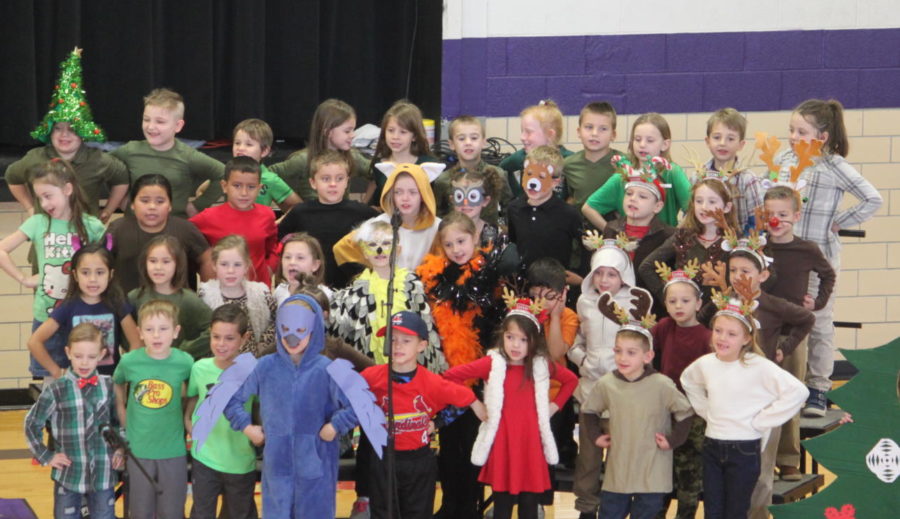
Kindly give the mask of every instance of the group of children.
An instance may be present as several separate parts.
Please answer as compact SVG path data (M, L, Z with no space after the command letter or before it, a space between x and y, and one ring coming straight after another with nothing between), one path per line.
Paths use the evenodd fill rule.
M495 518L536 517L552 487L550 466L574 461L576 506L582 517L657 517L674 488L679 517L694 517L702 490L706 517L766 516L776 466L784 479L799 476L798 412L824 414L833 358L831 317L840 250L836 230L864 222L882 203L878 193L844 160L848 146L839 102L809 100L790 116L790 148L779 156L772 141L760 145L769 170L764 178L738 166L747 122L735 109L720 109L709 118L706 141L712 155L692 183L670 156L672 134L664 118L654 112L635 118L626 154L613 149L617 115L608 103L591 103L581 111L577 133L585 148L573 154L561 146L562 114L549 100L522 111L522 149L495 168L481 160L485 134L478 118L459 117L450 124L451 168L430 157L420 111L405 100L387 110L372 165L352 148L354 109L339 100L324 101L314 113L308 148L269 168L260 162L272 151L272 131L262 120L250 119L235 127L233 157L225 166L175 140L184 123L184 100L161 88L144 98L143 139L91 160L108 161L131 175L127 215L103 227L123 195L127 176L109 175L107 207L89 206L77 158L84 145L67 153L61 144L84 140L62 119L49 125L48 159L34 163L26 188L13 191L33 215L0 243L0 268L35 293L31 372L45 379L45 389L26 419L26 432L37 461L53 466L57 517L71 517L85 494L93 517L112 517L112 490L124 453L104 446L99 430L110 423L130 442L129 488L132 517L183 517L187 472L187 441L206 397L231 384L234 392L202 446L190 446L194 518L213 517L221 494L230 517L255 517L256 446L263 445L263 508L269 517L333 517L340 439L359 423L348 379L332 373L332 358L350 359L385 412L388 381L393 385L397 493L387 495L385 466L367 434L359 439L354 513L384 517L391 498L402 518L432 517L436 479L442 482L441 518L476 517L481 483L492 486ZM31 276L17 268L8 254L27 240L35 246L35 271ZM374 207L346 197L351 176L365 177ZM259 359L245 380L234 376L240 354ZM845 191L861 201L847 210L838 209ZM575 422L579 425L577 456L571 444ZM46 425L53 440L48 447L40 438ZM440 441L437 459L431 445L435 431ZM277 221L273 203L287 213Z

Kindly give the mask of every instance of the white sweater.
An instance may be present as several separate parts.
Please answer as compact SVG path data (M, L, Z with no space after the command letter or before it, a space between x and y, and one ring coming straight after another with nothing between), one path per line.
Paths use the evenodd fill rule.
M681 378L681 383L696 414L707 421L705 436L720 440L746 440L767 439L770 430L783 424L798 412L808 396L808 391L804 384L776 364L763 357L753 354L747 355L744 361L723 362L716 357L714 352L699 358L683 371Z

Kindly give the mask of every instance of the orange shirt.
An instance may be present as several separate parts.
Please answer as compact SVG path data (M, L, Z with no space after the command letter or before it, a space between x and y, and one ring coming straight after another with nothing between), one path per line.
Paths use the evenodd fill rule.
M563 311L560 322L563 340L569 349L572 346L576 337L580 324L577 312L567 307ZM550 383L549 395L551 401L556 397L561 386L559 382L551 378ZM564 357L556 362L561 367L566 367L566 359ZM544 332L545 338L549 338L549 328L545 327Z

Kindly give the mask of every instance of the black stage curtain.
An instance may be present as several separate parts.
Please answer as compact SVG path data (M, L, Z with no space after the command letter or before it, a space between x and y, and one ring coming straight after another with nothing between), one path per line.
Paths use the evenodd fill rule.
M43 117L60 63L76 45L83 48L84 85L96 120L113 140L139 139L143 96L155 87L166 86L178 91L186 98L186 125L180 136L206 140L230 138L233 125L246 117L259 117L270 123L278 139L305 140L314 107L329 96L343 99L357 109L359 123L379 123L382 113L396 100L405 96L420 106L427 117L439 118L442 0L7 0L0 2L0 15L7 23L0 45L0 143L33 144L28 134Z

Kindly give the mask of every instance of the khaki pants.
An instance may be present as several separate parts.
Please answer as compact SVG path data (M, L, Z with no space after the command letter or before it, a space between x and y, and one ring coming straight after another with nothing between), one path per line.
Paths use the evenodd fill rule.
M768 519L770 516L767 508L772 504L775 462L781 429L782 428L778 427L771 430L767 443L763 446L760 464L760 474L752 494L749 519Z
M800 436L799 427L800 413L798 412L793 418L783 425L775 463L779 466L790 466L799 468L800 462ZM807 361L808 353L807 338L804 338L792 353L783 360L782 367L802 382L805 380L807 369Z

